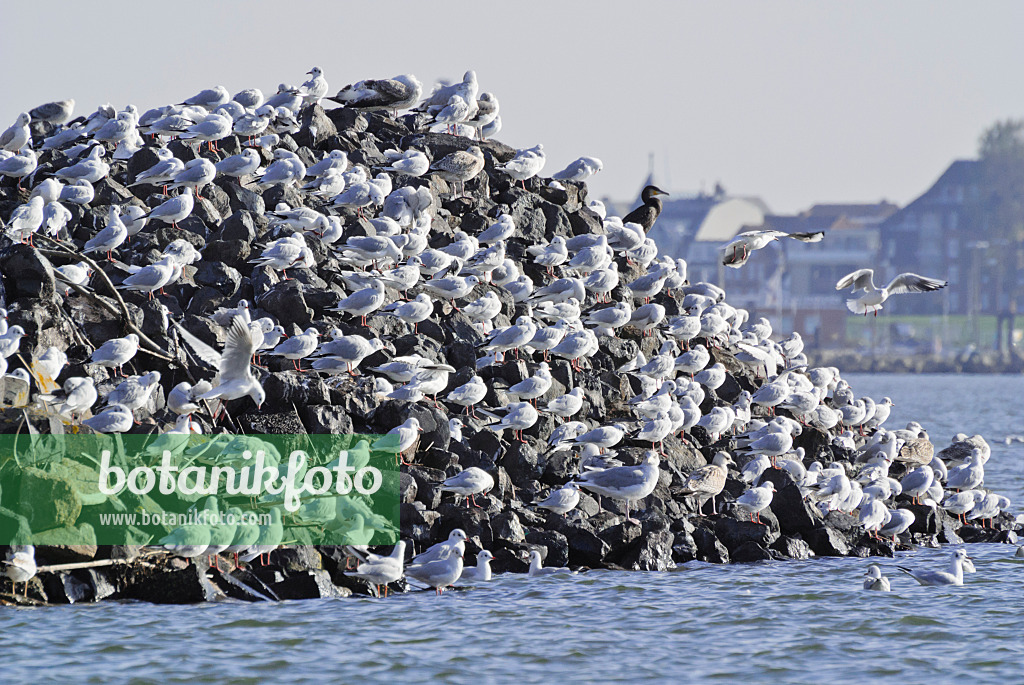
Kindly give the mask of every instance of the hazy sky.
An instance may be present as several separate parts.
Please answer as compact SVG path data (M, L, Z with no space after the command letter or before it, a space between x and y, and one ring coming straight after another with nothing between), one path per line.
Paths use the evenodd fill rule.
M281 1L144 3L105 0L101 3L64 2L8 3L0 49L0 120L5 128L21 111L46 101L74 97L82 114L107 101L119 108L134 102L142 111L221 83L233 92L252 85L271 93L279 82L301 83L311 65L321 65L333 91L356 80L412 72L426 84L476 68L482 88L499 97L504 128L498 138L519 148L544 143L550 174L582 154L601 157L606 169L590 181L595 196L633 197L648 170L648 152L655 152L655 174L668 191L694 191L720 180L730 193L760 195L774 212L795 212L817 202L908 201L924 190L954 158L974 155L978 134L995 119L1024 116L1024 88L1019 73L1024 61L1024 4L1016 2L722 2L522 1L500 3Z

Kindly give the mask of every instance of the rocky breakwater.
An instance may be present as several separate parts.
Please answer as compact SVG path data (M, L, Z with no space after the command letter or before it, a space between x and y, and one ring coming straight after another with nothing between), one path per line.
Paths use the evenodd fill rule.
M255 434L404 433L399 531L411 554L463 530L467 560L486 548L493 572L527 572L534 550L548 566L662 571L692 560L720 563L821 556L891 555L908 545L1015 539L1012 520L996 502L977 520L943 489L955 466L983 469L987 446L963 435L943 458L919 425L889 432L885 400L857 397L835 368L808 368L796 338L779 336L766 320L751 321L714 283L689 283L684 262L659 257L642 225L620 221L587 197L585 178L601 166L581 162L547 178L543 146L518 151L455 124L455 134L432 132L447 111L428 105L403 116L351 105L329 110L299 95L294 111L245 110L276 129L252 146L230 128L218 138L181 137L131 108L124 117L100 110L76 130L39 120L30 125L39 160L32 176L9 178L0 189L0 213L10 225L0 256L9 350L2 431L116 430L159 434L187 421L185 430ZM39 571L29 583L28 597L53 603L118 597L182 603L229 596L250 600L376 593L378 588L344 574L351 560L340 546L281 546L265 563L141 554L135 547L37 546ZM137 350L120 364L149 390L127 410L139 425L92 421L125 396L118 366L93 363L106 342L134 337ZM255 386L217 411L218 374L240 349L260 354L262 367L244 365ZM85 136L101 161L85 198L65 199ZM96 138L106 116L159 134L133 149L121 139ZM21 492L2 492L0 525L16 529L45 514L20 510ZM57 525L88 526L73 487ZM55 387L96 389L81 406L53 399ZM473 467L488 475L481 489L443 484ZM188 211L164 208L163 183L181 188ZM961 488L979 509L990 499L970 473ZM564 498L571 506L544 508L535 504L577 481ZM44 195L47 222L32 223L32 194ZM58 145L52 138L67 130L89 131ZM602 471L647 462L655 471ZM128 225L131 240L99 235ZM153 171L165 162L178 169L168 177ZM224 103L203 107L211 123ZM151 279L132 273L162 265ZM239 320L253 333L231 333Z

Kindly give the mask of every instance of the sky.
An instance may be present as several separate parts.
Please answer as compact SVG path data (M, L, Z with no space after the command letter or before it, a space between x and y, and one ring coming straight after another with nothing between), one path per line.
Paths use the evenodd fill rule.
M252 86L272 93L279 82L301 84L312 65L321 66L333 92L357 80L413 73L427 86L440 78L459 80L466 69L476 69L482 89L499 98L504 129L496 138L516 147L545 146L548 175L582 155L600 157L605 169L590 180L592 197L635 198L653 155L656 181L668 192L692 193L721 183L730 194L758 196L776 213L794 213L820 202L908 202L926 189L954 159L974 156L979 134L998 118L1024 117L1024 88L1018 75L1024 60L1024 2L859 1L855 3L770 1L624 2L620 0L480 2L207 1L176 0L174 4L111 0L98 4L54 0L46 3L11 3L4 8L5 30L0 45L0 122L9 126L20 112L52 100L75 98L77 113L88 113L104 102L147 108L182 99L218 83L233 92Z

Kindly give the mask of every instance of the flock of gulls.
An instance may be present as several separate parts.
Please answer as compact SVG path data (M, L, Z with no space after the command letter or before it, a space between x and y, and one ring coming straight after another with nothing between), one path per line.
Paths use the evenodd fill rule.
M489 385L478 374L452 388L458 368L419 355L395 356L393 343L367 326L362 336L323 326L292 332L245 301L210 314L227 341L219 351L189 339L217 369L209 378L164 389L159 371L126 376L101 399L96 380L121 376L147 346L137 333L91 343L90 375L66 377L67 355L55 346L36 354L20 347L26 331L0 317L0 372L19 351L29 362L6 376L31 388L23 402L44 406L77 427L103 433L128 431L156 391L178 419L161 432L202 432L199 414L215 427L229 401L263 404L267 397L255 357L287 359L297 372L338 378L371 374L376 392L383 399L448 407L452 437L489 430L517 442L545 416L558 422L547 448L578 452L580 469L572 479L537 498L534 506L562 517L583 516L577 508L583 491L625 504L625 516L671 475L664 466L664 441L675 434L694 447L722 446L709 464L681 477L697 516L721 516L716 500L732 477L747 488L726 506L742 518L758 523L776 493L767 471L784 469L813 507L855 515L866 536L896 539L913 525L916 515L896 501L899 496L977 523L995 518L1010 502L982 488L990 448L980 436L958 435L950 446L937 451L921 424L895 430L885 425L893 402L857 396L835 367L809 368L799 333L780 337L767 319L729 305L720 286L689 282L685 260L662 257L647 233L659 216L662 189L645 187L640 207L624 217L610 216L600 201L588 202L603 229L529 245L523 257L543 269L541 282L527 276L510 248L519 228L511 213L500 213L475 235L459 230L446 245L431 248L440 193L456 199L481 172L507 176L513 185L543 177L548 188L562 189L602 171L601 160L583 156L547 178L543 145L521 150L489 172L479 143L501 130L498 99L479 89L475 73L426 93L413 75L357 82L330 97L323 70L315 66L301 86L282 85L268 97L255 88L232 95L221 86L149 111L106 106L74 119L74 100L51 103L22 114L0 137L0 172L30 196L4 219L8 240L46 247L62 295L102 290L106 274L119 274L117 288L157 299L203 256L185 239L171 241L146 265L118 259L134 235L186 220L203 201L203 188L229 177L263 191L277 186L295 188L306 199L300 206L279 205L265 214L276 237L253 250L252 263L287 280L289 271L318 268L325 251L334 257L347 292L329 311L366 327L367 317L392 316L412 331L451 304L482 331L475 369L524 361L530 373L506 390L504 406L483 406ZM433 160L421 149L388 149L386 166L366 169L336 149L309 164L287 144L306 108L326 101L390 117L413 107L429 120L428 129L471 140L464 148ZM348 573L380 588L401 579L434 589L490 580L492 552L480 550L472 567L464 564L467 534L456 527L447 539L407 559L411 544L401 541L386 553L348 547L357 567ZM605 423L581 418L587 397L579 386L553 397L553 364L566 361L575 373L586 369L592 356L628 329L635 339L661 338L656 354L639 354L614 372L641 390L625 400L629 413ZM230 531L178 529L159 543L183 557L232 553L254 560L282 543L280 511L271 524ZM155 149L157 162L124 183L137 192L132 201L107 207L106 219L85 243L70 241L71 205L91 206L96 185L143 148ZM893 294L934 290L944 282L904 273L879 290L867 268L842 278L837 287L863 291L849 309L867 315ZM751 231L723 246L724 264L739 268L752 253L783 237L815 242L823 235ZM471 466L439 484L471 507L496 485L493 473ZM825 433L848 461L816 462L793 443L808 427ZM734 371L721 361L727 355L763 384L727 403L715 394ZM415 461L421 425L412 417L391 428L405 457ZM6 562L10 579L26 583L36 571L32 548L24 548ZM960 583L967 558L958 550L950 573L907 572L924 584ZM632 441L651 447L637 464L624 463L615 450ZM206 153L184 163L165 145L175 138ZM536 550L529 558L531 576L573 572L546 566ZM372 234L350 232L343 217L355 212ZM439 192L403 180L427 176L442 180ZM219 145L231 136L242 142L241 152L228 156ZM383 350L388 361L366 368L362 361ZM515 305L515 319L494 289L504 290ZM889 584L873 569L864 585ZM40 122L47 135L34 140L31 126ZM668 296L679 304L671 315L663 303ZM190 335L172 316L167 325Z

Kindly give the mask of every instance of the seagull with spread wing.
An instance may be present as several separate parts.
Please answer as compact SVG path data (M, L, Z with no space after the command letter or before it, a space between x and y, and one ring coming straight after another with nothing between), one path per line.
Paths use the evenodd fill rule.
M946 287L947 282L907 272L898 275L883 288L877 288L873 282L873 269L861 269L848 274L837 282L836 291L852 287L852 292L863 291L861 295L847 300L847 306L853 313L866 315L872 311L877 317L877 311L882 309L882 303L893 295L907 293L934 291Z
M218 367L219 372L213 388L199 397L199 399L220 399L224 402L246 396L250 396L259 408L267 396L259 381L253 376L250 366L250 361L258 346L258 342L254 339L252 329L237 315L231 325Z
M819 231L806 233L788 233L776 230L754 230L737 234L734 239L723 248L723 265L738 269L745 264L752 253L783 237L791 238L803 242L820 242L824 236L824 232Z

